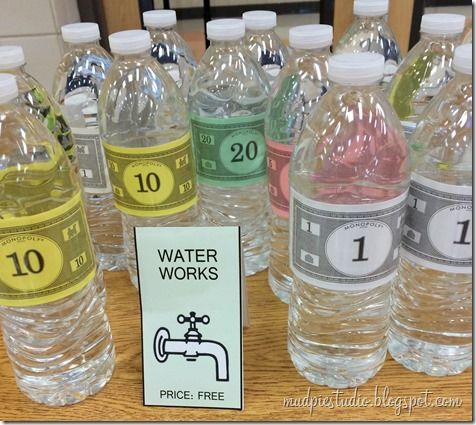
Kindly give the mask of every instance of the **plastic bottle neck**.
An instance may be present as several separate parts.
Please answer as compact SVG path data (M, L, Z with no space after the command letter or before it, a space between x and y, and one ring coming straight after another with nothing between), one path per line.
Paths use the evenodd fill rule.
M115 60L120 61L138 61L146 59L151 58L150 51L151 50L146 50L138 53L128 54L124 54L114 53L114 56Z
M332 86L340 93L352 91L367 92L371 92L373 91L378 92L382 92L382 91L379 87L379 81L378 81L366 84L342 84L334 82L332 82Z
M421 41L427 41L425 42L434 41L456 42L457 42L461 39L462 35L462 33L454 34L437 34L422 32L420 33L421 37Z
M247 29L245 34L253 36L261 35L261 36L269 34L275 34L274 28L269 28L271 29L253 29L255 30Z
M153 27L149 26L145 28L151 33L167 33L176 32L176 25L170 25L172 26L164 27Z
M65 42L66 49L69 51L76 50L88 50L92 48L95 48L100 47L99 40L95 40L97 41L90 41L82 43L75 43Z
M384 15L372 16L354 15L354 20L363 24L380 21L385 23L386 19L385 19L387 15L386 14Z
M210 47L219 48L217 49L223 48L227 49L243 45L243 38L232 40L227 41L219 40L210 40Z
M314 48L292 48L293 54L294 57L307 56L330 56L330 46L324 46L326 47Z

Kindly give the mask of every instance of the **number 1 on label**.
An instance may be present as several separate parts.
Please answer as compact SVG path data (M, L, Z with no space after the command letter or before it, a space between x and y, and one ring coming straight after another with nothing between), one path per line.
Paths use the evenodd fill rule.
M358 250L358 254L357 258L352 259L353 263L354 262L368 261L368 258L364 258L364 250L365 240L365 236L360 237L362 238L354 239L353 242L357 242L359 245Z
M465 240L467 239L466 238L470 222L469 218L468 220L462 221L458 221L457 223L458 225L462 225L462 229L461 234L459 241L455 241L452 243L456 244L465 245L470 245L470 242Z

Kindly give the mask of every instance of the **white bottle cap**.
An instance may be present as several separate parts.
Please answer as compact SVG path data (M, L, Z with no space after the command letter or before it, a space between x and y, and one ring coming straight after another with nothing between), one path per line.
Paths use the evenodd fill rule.
M272 11L258 10L255 11L250 11L242 13L242 18L245 24L246 30L270 30L277 26L277 17L275 12Z
M334 55L329 58L328 71L328 76L329 80L342 85L367 85L375 83L382 79L384 74L384 64L385 60L383 55L376 53L365 52L361 53L347 53Z
M387 14L389 9L389 0L354 0L353 13L358 16L382 16Z
M18 89L15 76L8 74L0 74L0 104L7 103L14 99L18 96Z
M313 24L311 25L303 25L290 28L289 33L289 43L292 48L303 49L313 49L331 46L333 39L333 29L331 25L317 24Z
M10 69L15 68L24 64L25 64L25 60L24 53L22 47L13 45L7 46L0 46L0 70L6 70Z
M210 21L206 24L207 37L209 40L224 41L229 41L238 40L244 37L245 33L245 25L243 20L239 19L218 19Z
M65 25L61 27L61 31L63 39L66 42L76 44L96 41L100 39L100 35L99 28L98 24L94 23L89 23L83 22L81 23L76 23Z
M472 73L472 43L460 45L455 49L453 60L453 69L458 72L471 75Z
M167 28L176 25L177 23L176 13L175 10L150 10L152 11L147 11L143 13L143 19L145 27L160 28Z
M456 34L464 32L465 22L465 16L458 14L435 13L433 14L426 14L422 16L420 31L425 33L434 34L446 35L447 34Z
M128 55L129 54L134 54L144 52L151 48L151 40L149 32L145 30L128 30L126 31L117 32L108 36L110 48L112 53Z

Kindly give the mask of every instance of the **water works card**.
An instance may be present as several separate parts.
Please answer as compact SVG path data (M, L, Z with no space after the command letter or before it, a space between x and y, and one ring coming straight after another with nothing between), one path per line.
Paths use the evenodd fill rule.
M204 407L242 409L243 403L241 268L239 227L166 227L162 228L135 228L142 317L144 405Z

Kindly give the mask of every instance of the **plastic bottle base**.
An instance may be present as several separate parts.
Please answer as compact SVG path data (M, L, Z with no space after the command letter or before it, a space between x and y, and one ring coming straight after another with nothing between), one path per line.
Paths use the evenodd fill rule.
M61 406L78 403L87 397L96 394L105 386L112 376L115 365L115 352L114 347L111 343L110 349L105 351L101 356L87 363L81 367L73 369L67 373L36 378L16 376L17 383L21 391L27 395L33 401L51 406Z
M96 256L99 266L105 271L121 271L127 269L127 261L125 253L121 252L116 254L109 254L97 252Z
M133 273L129 268L129 274L130 280L133 286L137 289L138 289L138 279L137 275L135 271Z
M245 275L250 276L255 274L261 271L266 269L268 267L269 253L269 248L260 253L251 255L246 255L249 253L245 253Z
M415 372L421 372L433 376L440 376L455 375L461 373L472 365L472 344L458 346L452 345L445 345L429 343L418 339L409 337L391 330L389 336L389 352L394 359L408 369Z
M289 277L284 275L280 276L280 280L277 279L273 273L273 271L270 267L268 274L268 281L271 289L276 296L284 303L289 304L291 295L292 285L293 280Z
M307 354L297 349L290 340L288 343L288 351L292 361L299 374L311 382L315 384L327 386L331 388L347 388L360 386L376 375L383 365L386 355L386 346L378 350L370 357L365 358L347 357L331 357L314 353L312 354Z

